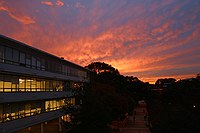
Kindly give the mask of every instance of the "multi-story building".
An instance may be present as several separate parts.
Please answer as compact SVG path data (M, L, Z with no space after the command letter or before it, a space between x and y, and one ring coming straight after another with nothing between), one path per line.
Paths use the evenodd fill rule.
M41 132L44 132L43 127L43 123L58 117L61 122L63 118L66 118L67 112L70 112L67 107L80 103L80 99L77 100L75 97L76 93L75 89L82 89L84 83L89 83L89 71L86 69L80 66L48 53L37 49L7 37L0 35L0 133L8 133L17 131L21 129L30 127L36 124L41 124Z

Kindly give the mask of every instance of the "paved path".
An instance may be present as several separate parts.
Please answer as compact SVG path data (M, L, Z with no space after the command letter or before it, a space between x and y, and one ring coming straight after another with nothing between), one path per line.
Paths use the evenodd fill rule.
M148 113L146 108L146 104L145 101L139 101L139 105L135 110L134 108L133 115L134 116L128 116L129 121L128 122L127 126L123 128L120 128L120 133L150 133L150 131L147 125L148 125L148 119L147 121Z

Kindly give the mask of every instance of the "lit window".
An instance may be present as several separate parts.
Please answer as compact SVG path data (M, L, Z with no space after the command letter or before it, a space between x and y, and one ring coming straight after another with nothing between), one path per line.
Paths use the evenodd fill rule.
M31 79L26 79L26 88L25 86L26 90L26 91L30 91L31 85Z
M19 78L19 91L25 91L25 78Z
M36 91L36 79L32 79L31 82L31 91Z

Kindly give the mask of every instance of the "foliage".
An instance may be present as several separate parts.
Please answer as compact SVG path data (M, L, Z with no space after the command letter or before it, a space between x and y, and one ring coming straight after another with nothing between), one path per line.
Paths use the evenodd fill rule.
M173 83L177 80L173 78L166 78L164 79L158 79L155 84L157 85L158 84L162 84L169 83L167 84L172 83Z
M110 74L119 75L119 71L110 65L107 64L103 62L104 63L98 62L94 62L85 67L87 68L91 70L91 71L96 73L97 74L104 74L109 73Z
M85 95L83 99L83 103L81 113L79 118L81 122L81 124L73 130L74 133L79 132L85 132L104 133L108 132L107 124L108 125L113 120L118 120L122 118L123 118L124 114L128 112L131 113L136 105L136 99L139 99L145 95L141 95L140 98L135 98L137 94L142 93L144 92L142 90L140 93L138 88L144 88L146 87L143 82L141 82L138 78L134 77L130 77L121 75L120 74L117 69L103 62L104 63L98 62L94 62L85 67L89 69L92 71L91 78L91 84L86 89Z
M198 76L195 78L187 79L178 81L174 83L173 84L173 85L166 89L160 94L157 93L153 91L148 95L148 109L151 121L153 126L152 131L154 133L173 133L179 132L186 133L190 132L191 133L199 133L200 131L199 122L200 124L200 116L199 112L200 108L200 81L198 80Z

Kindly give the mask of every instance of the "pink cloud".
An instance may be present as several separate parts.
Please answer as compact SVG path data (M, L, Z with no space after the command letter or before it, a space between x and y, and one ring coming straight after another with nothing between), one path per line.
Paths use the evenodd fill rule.
M64 4L65 3L60 0L56 0L55 5L53 2L49 1L42 1L41 3L45 5L52 6L63 6Z
M10 17L15 20L21 23L26 24L34 24L35 22L35 20L29 16L21 14L18 14L13 11L12 10L12 9L7 8L9 7L1 6L0 9L0 11L3 11L7 12Z
M186 5L182 3L178 6L174 6L172 10L169 10L164 6L173 5L173 1L161 2L152 2L152 8L148 9L142 2L133 1L128 4L124 1L119 0L114 4L109 5L109 1L104 2L95 0L89 4L86 2L69 1L65 4L70 8L48 8L45 13L47 17L46 19L43 14L38 15L32 12L32 15L28 15L17 12L20 7L18 7L14 10L5 6L0 6L0 10L8 13L11 18L25 24L30 24L35 22L32 26L22 25L18 31L18 29L6 34L13 38L58 56L84 66L87 65L93 61L103 61L108 63L119 69L122 74L134 73L138 73L137 77L152 81L157 75L154 72L168 69L179 68L185 68L195 66L199 66L199 63L184 64L185 60L190 60L193 58L199 58L195 54L188 58L188 54L194 52L197 48L192 49L188 48L192 43L194 41L199 42L199 34L200 24L194 24L195 29L192 29L193 25L187 22L180 22L172 16L176 16L176 12L182 9L181 7ZM64 3L60 0L58 0L53 2L43 1L42 4L55 7L64 6ZM165 9L165 14L160 13L161 9ZM197 18L197 14L192 14L192 18ZM82 10L76 10L74 13L74 8L82 8ZM177 57L185 57L178 60L173 59ZM160 77L164 77L167 75L160 73ZM152 73L146 76L148 71L152 71ZM5 29L1 29L1 31L6 31L6 27ZM35 19L27 16L32 16L33 15ZM180 27L176 28L177 23ZM16 24L10 24L14 27ZM187 15L183 18L187 19ZM176 29L172 29L174 25ZM23 9L25 14L27 12ZM175 48L177 51L173 52ZM43 8L47 8L44 5ZM6 25L8 28L10 25ZM184 34L184 37L180 37ZM35 21L37 18L37 23Z
M53 6L53 3L49 1L42 1L41 3L49 6Z
M64 4L65 3L60 0L57 0L56 3L57 6L63 6Z

